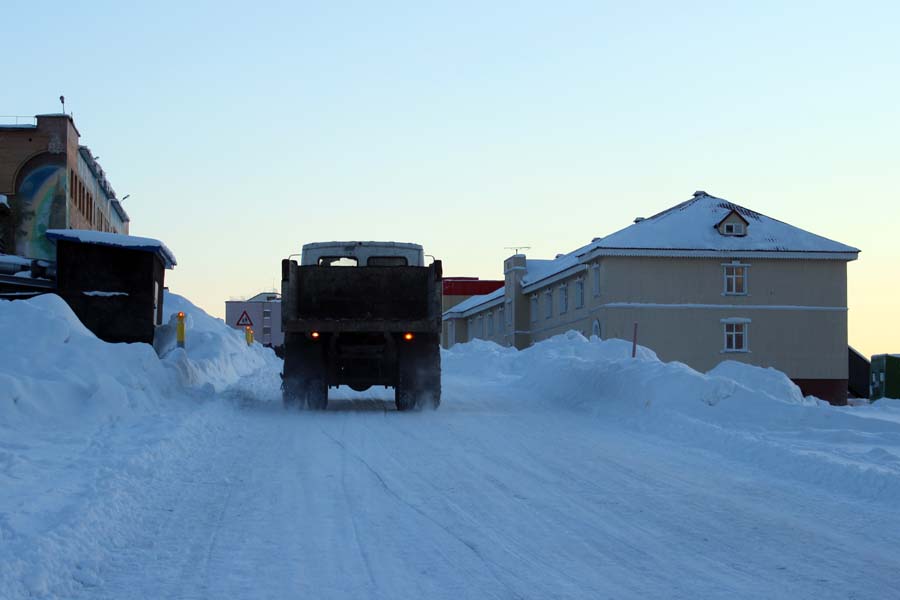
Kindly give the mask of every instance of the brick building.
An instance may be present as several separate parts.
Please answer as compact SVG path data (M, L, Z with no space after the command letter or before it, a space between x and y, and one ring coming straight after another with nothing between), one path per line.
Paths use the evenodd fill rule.
M85 229L124 234L129 232L129 219L102 169L88 148L79 144L80 135L71 116L64 114L46 114L21 122L0 125L0 194L7 198L0 210L0 253L17 255L33 259L55 259L55 248L44 234L48 229Z

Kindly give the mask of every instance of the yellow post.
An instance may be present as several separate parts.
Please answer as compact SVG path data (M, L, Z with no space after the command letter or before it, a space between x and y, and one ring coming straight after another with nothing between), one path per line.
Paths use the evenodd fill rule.
M177 315L177 326L176 333L177 343L177 347L181 348L185 348L185 322L184 324L185 313L180 311Z
M245 329L245 340L248 345L251 345L253 342L253 331L250 326L246 326Z

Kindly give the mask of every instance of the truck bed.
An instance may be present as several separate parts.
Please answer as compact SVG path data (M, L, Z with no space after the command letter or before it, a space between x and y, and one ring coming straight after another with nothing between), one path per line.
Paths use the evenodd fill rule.
M440 332L441 282L440 262L427 267L336 267L300 266L290 260L282 269L290 269L284 278L291 283L282 298L283 330L287 332L301 332L314 330L339 332L390 331Z

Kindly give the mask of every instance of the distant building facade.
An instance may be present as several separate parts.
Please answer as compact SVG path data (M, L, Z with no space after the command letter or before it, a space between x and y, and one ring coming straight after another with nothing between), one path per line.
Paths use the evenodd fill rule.
M460 303L472 297L488 294L504 286L505 282L501 280L481 280L476 277L444 277L442 281L442 312L446 312ZM449 323L445 320L442 324L442 347L447 348L454 343L449 337Z
M0 253L17 255L33 259L54 260L55 248L43 233L49 229L86 229L123 234L129 233L129 219L101 167L88 148L79 144L80 135L71 116L64 114L37 115L31 123L0 124L0 194L6 197L5 207L0 207Z
M704 192L697 192L691 199L569 253L552 260L534 260L517 253L504 261L505 286L490 294L472 297L445 311L449 345L478 338L521 348L571 329L596 337L631 339L637 323L638 343L654 350L663 361L681 361L702 372L727 359L780 369L793 379L805 392L839 404L846 403L848 386L847 263L857 258L859 250L805 231Z
M245 300L226 302L226 322L229 326L243 331L248 326L254 330L254 339L266 346L277 347L284 346L284 335L281 329L281 295L275 292L264 292Z

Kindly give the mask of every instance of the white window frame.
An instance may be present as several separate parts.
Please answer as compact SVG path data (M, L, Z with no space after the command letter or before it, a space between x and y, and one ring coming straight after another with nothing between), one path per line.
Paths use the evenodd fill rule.
M575 310L580 309L584 307L584 282L583 278L578 278L575 282Z
M723 289L722 296L749 296L749 270L751 265L735 261L729 263L723 264ZM731 291L728 290L729 282L732 282L732 290L736 289L736 282L741 278L743 282L743 292ZM736 274L736 269L742 269L740 277ZM729 275L729 269L734 270Z
M532 294L530 298L531 314L531 322L535 323L539 321L539 313L540 311L538 294Z
M601 291L600 280L600 267L599 263L595 263L592 267L593 289L593 294L595 297L600 296Z
M743 318L728 318L720 320L723 326L723 353L749 353L749 326L752 320ZM739 348L737 344L737 338L740 334L742 343ZM729 343L730 336L732 338Z
M564 283L559 286L559 314L565 314L568 310L568 283Z
M552 288L548 288L544 293L545 301L545 319L551 319L553 316L553 292Z
M742 236L745 234L744 224L740 222L732 222L730 223L725 223L723 227L723 235ZM731 231L728 229L731 228Z

